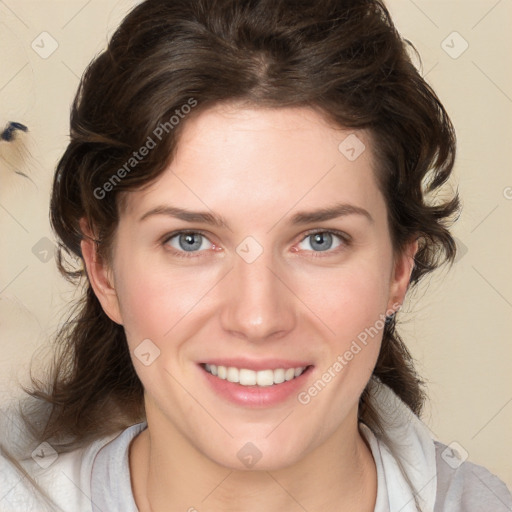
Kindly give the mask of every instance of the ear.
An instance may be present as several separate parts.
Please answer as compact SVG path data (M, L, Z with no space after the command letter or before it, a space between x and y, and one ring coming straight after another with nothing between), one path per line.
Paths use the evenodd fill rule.
M398 309L397 305L401 306L404 300L409 284L411 275L414 268L414 259L418 249L418 239L415 237L405 245L403 249L399 255L395 257L394 264L391 277L388 304L388 310L394 311Z
M100 302L104 311L110 319L119 324L123 324L117 294L114 285L113 273L110 267L102 259L98 253L97 241L85 217L80 220L80 226L83 236L81 243L81 249L89 280L96 296Z

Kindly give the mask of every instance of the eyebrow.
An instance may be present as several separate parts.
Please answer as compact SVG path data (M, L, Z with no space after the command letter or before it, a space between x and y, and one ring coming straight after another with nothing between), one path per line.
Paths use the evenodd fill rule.
M367 210L358 206L345 203L339 203L332 206L311 211L306 211L295 213L290 220L290 224L295 225L302 225L317 222L326 221L349 215L359 215L364 217L373 224L374 220ZM193 211L169 205L160 205L146 212L140 217L139 222L141 222L152 216L161 215L168 216L192 223L202 223L222 228L229 229L228 223L222 216L208 212Z

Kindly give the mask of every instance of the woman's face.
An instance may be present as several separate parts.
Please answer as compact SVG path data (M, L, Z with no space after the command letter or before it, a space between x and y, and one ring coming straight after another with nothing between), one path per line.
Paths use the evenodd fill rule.
M292 464L313 451L350 438L357 430L357 404L378 357L385 317L402 301L409 278L413 252L394 260L384 199L378 188L372 167L371 142L364 132L342 131L331 126L316 112L307 108L253 109L217 106L187 121L175 160L150 188L128 193L114 242L111 281L116 294L96 290L108 315L124 325L135 368L144 386L149 426L187 444L218 464L233 468L277 469Z

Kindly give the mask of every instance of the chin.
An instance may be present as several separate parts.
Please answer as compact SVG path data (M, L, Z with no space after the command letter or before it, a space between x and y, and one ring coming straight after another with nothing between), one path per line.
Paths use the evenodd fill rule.
M291 436L286 432L278 436L274 433L266 436L244 436L230 439L223 446L212 451L212 444L208 444L203 453L215 463L228 469L236 471L277 471L292 466L304 458L311 444L306 441L303 433Z

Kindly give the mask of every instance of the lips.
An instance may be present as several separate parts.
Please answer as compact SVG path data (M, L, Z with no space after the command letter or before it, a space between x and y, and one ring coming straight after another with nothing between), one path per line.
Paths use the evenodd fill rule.
M295 397L300 390L306 387L306 381L309 377L314 367L312 364L302 361L277 360L279 359L258 361L243 359L217 359L202 363L198 365L200 371L210 388L219 397L239 406L255 408L269 407L279 404Z

